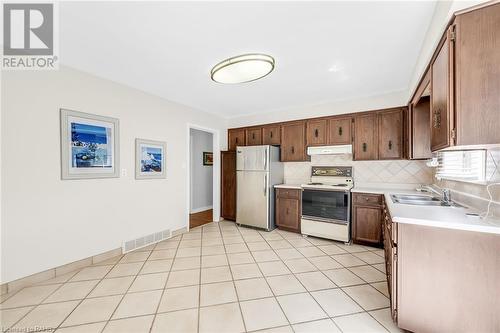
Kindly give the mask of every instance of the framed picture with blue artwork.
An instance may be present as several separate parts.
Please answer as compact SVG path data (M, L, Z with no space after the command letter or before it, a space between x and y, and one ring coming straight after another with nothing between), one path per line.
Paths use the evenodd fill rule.
M166 178L166 142L141 139L136 139L136 171L135 173L136 179L151 179Z
M119 176L119 119L96 115L65 109L60 109L61 123L61 179L113 178Z

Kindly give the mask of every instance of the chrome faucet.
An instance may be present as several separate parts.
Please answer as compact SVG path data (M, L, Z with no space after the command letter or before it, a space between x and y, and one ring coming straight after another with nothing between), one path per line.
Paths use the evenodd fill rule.
M451 193L449 189L443 189L442 195L443 193L443 199L442 199L445 204L451 204Z

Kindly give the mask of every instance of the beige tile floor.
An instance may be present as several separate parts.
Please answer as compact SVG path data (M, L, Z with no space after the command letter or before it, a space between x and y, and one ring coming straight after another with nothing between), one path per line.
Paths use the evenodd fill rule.
M13 332L39 331L68 333L153 332L206 332L215 333L232 332L399 332L390 319L388 294L384 270L383 250L357 245L347 246L341 243L281 231L265 232L237 226L231 222L223 221L202 226L174 238L21 290L11 295L4 295L0 305L2 331Z

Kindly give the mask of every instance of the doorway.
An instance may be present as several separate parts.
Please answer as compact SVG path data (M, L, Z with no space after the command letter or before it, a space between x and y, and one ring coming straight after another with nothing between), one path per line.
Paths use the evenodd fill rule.
M211 222L215 220L214 207L214 202L219 200L214 200L214 134L209 131L197 128L189 128L189 183L189 228L193 228Z

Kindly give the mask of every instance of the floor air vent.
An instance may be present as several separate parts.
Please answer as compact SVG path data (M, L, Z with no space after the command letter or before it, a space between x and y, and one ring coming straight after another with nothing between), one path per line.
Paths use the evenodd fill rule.
M123 253L129 252L161 241L167 239L171 237L171 230L165 230L151 234L133 240L127 241L123 243L122 248Z

